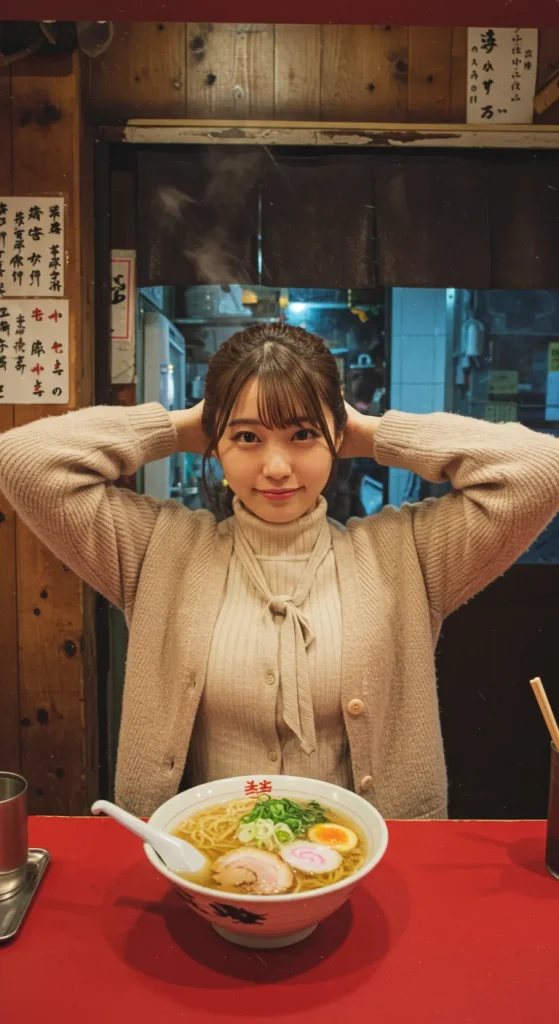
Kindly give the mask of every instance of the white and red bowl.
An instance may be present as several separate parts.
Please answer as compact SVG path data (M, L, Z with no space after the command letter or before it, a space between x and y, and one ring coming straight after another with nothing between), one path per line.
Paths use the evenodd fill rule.
M334 912L344 903L366 875L370 873L381 860L387 848L388 838L386 823L378 811L361 797L343 788L313 779L272 775L231 778L212 782L180 793L163 804L152 815L148 823L161 831L173 832L183 820L211 807L263 792L304 802L316 800L327 809L336 810L353 821L365 837L368 849L364 866L353 875L331 886L305 893L262 897L219 892L186 880L169 870L150 846L144 845L146 856L155 869L177 888L192 910L211 924L221 936L236 944L254 948L275 948L295 943L309 935L319 923Z

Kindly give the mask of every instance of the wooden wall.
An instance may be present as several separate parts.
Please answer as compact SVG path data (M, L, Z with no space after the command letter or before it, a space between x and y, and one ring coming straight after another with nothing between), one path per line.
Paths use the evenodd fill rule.
M21 771L29 782L29 808L32 813L82 813L96 790L96 685L93 596L81 582L33 536L0 495L0 769ZM32 58L0 71L0 116L3 147L0 153L0 192L20 196L63 193L66 205L66 296L70 302L70 408L91 404L93 397L93 242L92 153L82 101L82 69L79 56L56 58ZM66 407L20 405L0 408L0 431L44 416L65 413Z
M0 749L2 753L0 761L3 770L19 771L21 762L20 748L17 613L15 517L6 500L0 494L0 614ZM0 67L0 136L11 141L11 84L9 70ZM0 194L12 195L12 166L11 151L0 156ZM14 406L0 406L0 432L9 429L14 425Z
M108 52L90 63L90 107L93 120L107 123L124 118L216 118L399 122L463 122L465 118L466 74L466 28L314 25L304 26L256 24L116 23L114 40ZM559 30L540 30L538 83L540 87L559 65ZM558 102L536 121L559 122Z

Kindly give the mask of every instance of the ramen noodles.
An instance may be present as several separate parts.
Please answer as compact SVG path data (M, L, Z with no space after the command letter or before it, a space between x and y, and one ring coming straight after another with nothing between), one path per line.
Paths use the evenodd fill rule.
M255 799L241 799L211 807L183 821L174 834L190 843L207 856L210 868L205 886L220 892L259 896L303 893L330 886L356 873L365 863L367 852L366 840L359 828L348 818L323 806L316 801L305 802L263 795Z

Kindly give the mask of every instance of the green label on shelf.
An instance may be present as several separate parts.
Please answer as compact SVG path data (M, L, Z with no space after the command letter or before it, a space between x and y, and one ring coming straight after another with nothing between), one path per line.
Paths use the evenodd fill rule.
M518 370L494 370L489 373L488 388L490 394L495 395L510 395L518 393Z
M548 372L559 372L559 341L554 341L549 344L548 349Z

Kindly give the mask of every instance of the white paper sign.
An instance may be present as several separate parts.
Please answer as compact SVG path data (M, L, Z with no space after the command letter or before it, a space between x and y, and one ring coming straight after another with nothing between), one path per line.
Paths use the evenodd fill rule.
M0 404L69 404L69 302L64 299L15 300L0 298Z
M136 362L135 343L136 303L136 252L132 250L113 250L111 254L111 325L112 359L111 375L112 383L132 383L135 379L135 366Z
M538 29L468 28L467 123L492 123L527 124L533 122L533 104L536 82L538 43Z
M62 196L37 197L0 197L0 297L41 296L62 296L64 292L64 201Z

